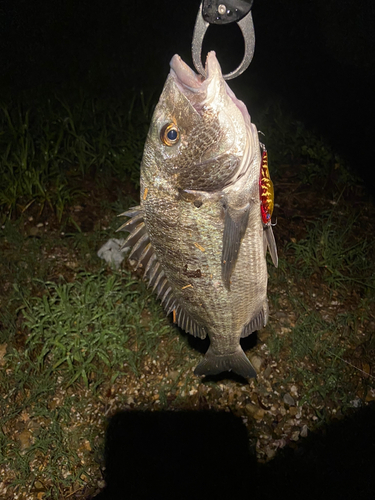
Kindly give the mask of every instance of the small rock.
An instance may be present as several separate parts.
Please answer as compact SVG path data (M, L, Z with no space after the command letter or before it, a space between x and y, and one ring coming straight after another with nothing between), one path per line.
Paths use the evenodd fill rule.
M272 370L271 366L269 366L264 370L263 375L263 377L268 379L270 377Z
M288 318L288 317L287 313L286 313L282 311L277 311L272 314L272 315L275 319L279 319Z
M368 377L371 371L370 365L367 363L363 363L362 365L362 369L365 373L366 374L365 377Z
M284 448L286 445L286 440L283 438L279 439L278 439L274 441L274 446L275 444L277 448Z
M358 408L362 406L362 400L358 397L357 397L349 403L351 403L351 404L354 408Z
M88 451L92 451L92 449L89 441L87 440L85 440L84 443L84 448Z
M253 366L257 373L258 372L259 372L262 365L264 361L263 358L262 358L258 356L254 355L250 357L250 362L251 362Z
M176 371L170 371L168 375L168 377L174 381L179 377L180 373L181 372L174 370Z
M261 331L263 332L258 332L257 336L258 336L259 341L265 343L267 340L271 335L269 331L265 330Z
M280 331L281 335L288 334L292 333L291 332L291 328L285 327L281 327Z
M288 393L286 393L283 398L284 403L290 406L294 406L296 405L295 401L292 396Z
M71 260L73 261L67 261L65 265L69 268L74 270L75 269L78 267L78 263L79 262Z
M262 420L264 416L265 412L265 411L258 406L254 404L247 404L245 408L250 415L257 420Z
M296 386L294 385L292 385L290 389L291 394L294 396L298 396L298 390Z
M7 345L5 342L4 344L0 344L0 366L6 365L5 364L5 360L4 358L6 354L7 349Z
M40 231L38 227L30 227L28 230L28 235L32 237L38 236L40 233Z
M260 409L253 415L255 419L260 421L263 420L265 413L266 412L262 409Z
M123 239L110 239L98 250L97 254L99 258L104 259L108 263L112 264L118 270L120 266L125 257L125 253L129 250L129 247L123 248L122 246L125 240Z
M300 431L298 430L293 432L290 438L293 441L298 441L300 435Z
M306 424L304 425L303 425L300 433L301 437L307 437L308 433L308 428Z
M292 416L296 416L298 412L298 408L294 406L295 407L290 407L289 410L290 415Z
M276 449L273 449L269 447L266 447L266 454L268 459L270 459L274 458L274 457L276 453Z
M259 407L253 404L246 404L245 409L246 407L247 412L251 415L253 415L257 410L258 412Z

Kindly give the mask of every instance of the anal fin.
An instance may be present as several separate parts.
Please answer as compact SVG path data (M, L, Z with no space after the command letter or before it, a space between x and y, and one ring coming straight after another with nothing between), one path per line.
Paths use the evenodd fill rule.
M255 331L259 330L265 327L268 321L269 311L268 305L268 301L266 300L260 312L255 315L244 327L241 334L241 339L246 337Z

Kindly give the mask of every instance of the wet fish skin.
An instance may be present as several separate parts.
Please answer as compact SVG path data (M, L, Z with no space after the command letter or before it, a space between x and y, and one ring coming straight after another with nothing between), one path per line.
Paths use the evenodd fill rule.
M155 110L145 145L141 168L141 205L124 214L131 218L120 229L131 232L123 245L133 247L129 257L135 266L144 268L146 278L156 291L167 313L173 312L174 321L184 330L201 338L210 337L210 346L204 358L194 371L198 375L211 375L231 370L246 378L257 376L240 345L240 339L265 325L268 320L266 246L272 246L273 261L277 266L277 254L271 226L264 227L261 216L259 193L259 173L261 158L257 129L251 122L245 105L236 98L224 80L215 53L210 52L206 63L207 79L197 76L177 55L172 58L170 72ZM174 145L165 145L161 137L166 126L173 124L180 136Z

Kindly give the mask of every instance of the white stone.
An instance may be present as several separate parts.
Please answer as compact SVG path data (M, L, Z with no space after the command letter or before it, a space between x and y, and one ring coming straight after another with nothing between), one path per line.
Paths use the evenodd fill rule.
M98 250L97 254L99 258L104 259L108 263L112 264L118 270L120 266L125 257L125 253L129 250L129 247L121 248L125 240L123 239L110 239Z

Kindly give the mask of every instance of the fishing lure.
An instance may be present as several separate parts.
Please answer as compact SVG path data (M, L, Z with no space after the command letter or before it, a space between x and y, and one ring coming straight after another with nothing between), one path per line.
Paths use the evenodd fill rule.
M274 190L272 181L270 177L268 166L268 155L267 150L264 144L260 143L262 151L262 155L261 162L259 184L259 190L261 205L261 213L263 224L266 226L270 226L274 205Z

